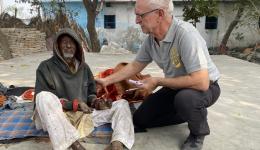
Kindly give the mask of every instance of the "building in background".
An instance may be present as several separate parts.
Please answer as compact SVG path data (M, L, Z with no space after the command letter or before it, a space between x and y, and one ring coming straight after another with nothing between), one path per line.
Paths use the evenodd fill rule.
M118 41L122 36L122 32L125 32L129 27L133 27L137 28L138 27L135 23L135 19L134 10L135 1L131 0L105 0L105 2L102 9L99 14L96 18L96 26L99 36L100 41L102 41L106 38L110 41ZM67 0L65 4L66 9L74 14L78 14L75 16L73 16L73 18L82 28L86 29L87 23L87 13L83 3L82 0ZM43 0L43 5L46 13L50 12L51 8L51 0Z
M3 10L3 0L0 0L0 14L2 14Z
M0 12L3 13L3 12L7 13L12 16L15 16L15 11L17 12L16 17L20 19L26 24L28 24L29 23L31 18L37 15L37 11L33 8L32 8L30 3L16 3L15 0L0 0Z
M109 42L113 41L117 43L122 47L128 48L130 43L135 50L139 48L141 43L145 36L142 33L139 26L135 24L135 14L134 12L135 0L105 0L105 5L104 3L103 8L99 14L96 19L96 26L99 38L101 42L105 39ZM219 46L222 39L230 23L234 18L236 14L233 10L234 3L233 1L219 0L219 5L220 15L217 17L209 17L207 16L200 18L200 22L196 24L196 27L206 41L208 47L215 47ZM234 29L229 39L227 46L231 48L236 47L245 47L254 44L259 41L260 37L260 18L250 22L251 26L241 26ZM87 13L82 0L65 0L66 4L66 9L70 10L76 14L73 18L87 33L86 27L87 23ZM8 4L6 0L0 0L0 11L2 11L9 7L12 8L12 5L18 8L18 17L23 20L27 20L34 15L30 13L30 4L14 4L13 0L8 0ZM174 6L175 6L174 15L176 18L183 19L183 8L184 4L183 0L173 0ZM45 11L51 8L51 0L42 0L44 3Z

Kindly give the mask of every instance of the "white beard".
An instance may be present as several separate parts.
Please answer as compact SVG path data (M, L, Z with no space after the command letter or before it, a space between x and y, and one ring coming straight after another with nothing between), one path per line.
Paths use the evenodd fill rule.
M69 58L70 59L74 57L74 54L68 53L64 53L64 57L65 59Z

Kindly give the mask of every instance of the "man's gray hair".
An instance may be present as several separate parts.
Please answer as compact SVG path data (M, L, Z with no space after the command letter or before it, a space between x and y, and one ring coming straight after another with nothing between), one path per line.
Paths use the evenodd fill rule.
M148 3L149 7L154 8L152 9L157 9L161 8L166 10L171 16L173 13L174 8L172 0L148 0Z

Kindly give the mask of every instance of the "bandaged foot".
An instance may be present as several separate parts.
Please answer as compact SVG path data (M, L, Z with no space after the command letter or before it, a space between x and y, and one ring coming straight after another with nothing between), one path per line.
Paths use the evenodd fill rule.
M117 141L113 141L105 150L123 150L123 144L121 142Z

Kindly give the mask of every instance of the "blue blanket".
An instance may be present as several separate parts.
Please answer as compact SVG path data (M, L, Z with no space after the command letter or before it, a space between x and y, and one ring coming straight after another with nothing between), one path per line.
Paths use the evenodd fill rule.
M113 129L112 131L111 124L109 123L102 125L98 127L95 127L93 131L86 137L81 139L82 141L82 142L94 144L109 144L111 140Z
M7 140L17 138L33 137L37 136L37 137L41 136L42 137L47 137L48 135L48 133L43 131L44 130L37 130L35 127L35 125L31 119L32 113L32 111L12 110L8 110L4 111L0 111L0 140Z

